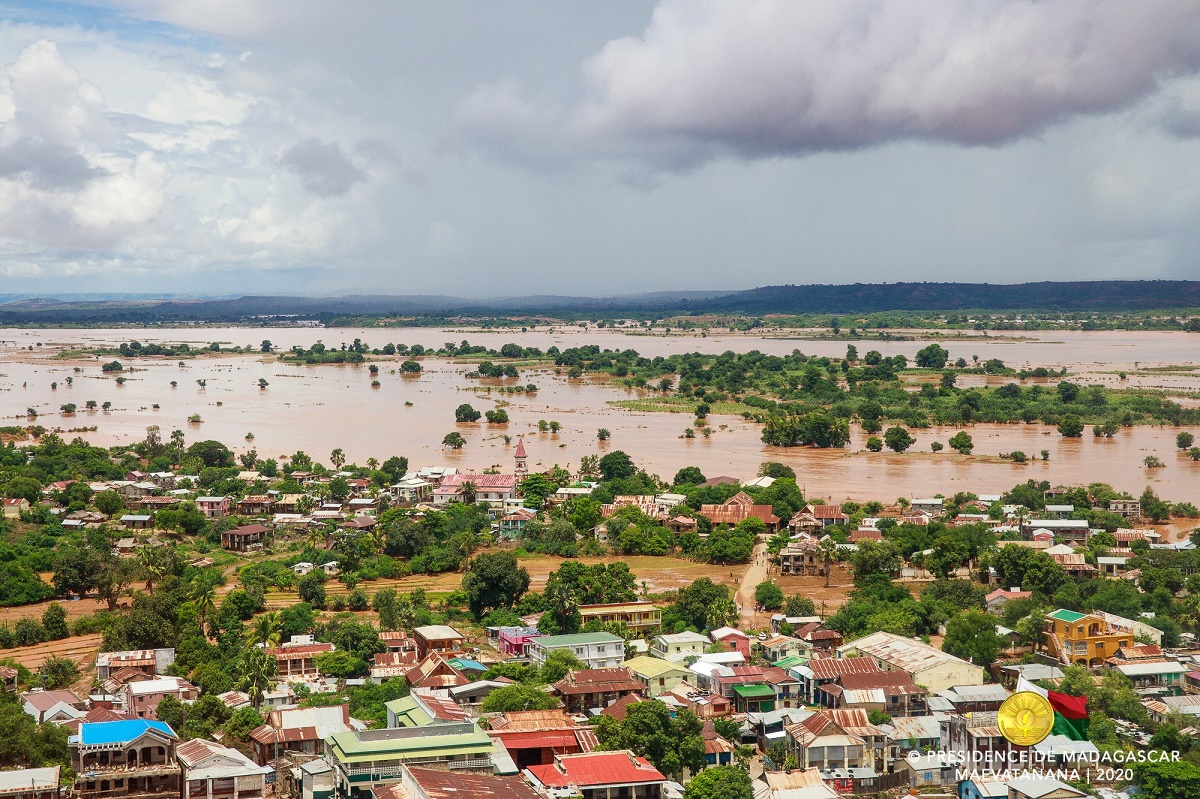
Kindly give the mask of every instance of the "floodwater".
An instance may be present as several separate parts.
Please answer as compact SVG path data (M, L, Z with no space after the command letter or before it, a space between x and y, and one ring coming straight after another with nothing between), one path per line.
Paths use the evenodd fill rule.
M792 465L808 495L882 500L961 491L997 494L1028 478L1070 485L1098 481L1138 494L1148 484L1166 499L1200 504L1200 467L1175 450L1176 429L1145 426L1122 430L1112 439L1066 439L1039 425L980 425L968 428L975 441L975 456L929 452L931 441L947 442L955 428L912 430L918 443L906 454L869 453L864 450L865 434L853 429L851 446L841 450L765 447L758 426L736 417L710 416L711 438L683 439L690 415L625 411L606 402L647 395L591 380L569 380L548 370L523 370L519 381L467 380L471 366L425 357L421 376L401 376L396 361L382 360L376 389L367 365L297 365L262 356L217 356L185 360L125 359L125 385L100 371L101 359L66 361L50 358L61 346L144 341L258 345L264 338L283 348L319 340L332 347L357 338L377 347L389 342L435 346L464 340L497 348L508 341L543 348L591 344L653 356L692 351L760 351L844 355L846 342L785 339L744 335L638 335L563 326L524 332L432 329L195 328L132 330L0 330L0 412L4 424L26 424L25 408L36 407L46 427L98 427L78 435L103 446L141 440L148 425L158 425L165 440L175 428L183 430L189 442L217 438L240 452L255 448L260 457L278 457L303 450L326 464L331 450L341 447L351 463L405 454L413 467L443 463L463 469L510 468L517 435L524 435L532 467L578 466L581 456L625 449L638 465L669 480L682 466L696 465L708 476L750 478L765 459ZM1002 358L1011 366L1065 366L1092 381L1118 384L1117 370L1192 363L1200 337L1183 333L1042 332L1019 341L993 334L988 341L940 341L956 357ZM1125 383L1193 391L1200 387L1200 371L1131 374ZM454 408L467 401L481 412L504 406L511 420L507 425L455 424ZM857 349L912 356L926 341L878 342L857 342ZM442 436L457 429L468 441L461 451L442 450ZM536 383L537 394L505 394L495 386ZM1017 449L1031 460L1023 466L994 457ZM540 419L560 421L559 434L536 432ZM86 400L114 403L110 412L83 410ZM1167 466L1149 471L1142 462L1156 454ZM603 426L613 433L610 442L598 442L595 431ZM66 402L79 406L73 417L58 412ZM192 413L202 416L199 425L186 421Z

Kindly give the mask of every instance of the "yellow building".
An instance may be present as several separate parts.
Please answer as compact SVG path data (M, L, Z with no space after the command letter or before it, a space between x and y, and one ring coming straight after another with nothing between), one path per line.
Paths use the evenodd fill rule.
M1132 646L1135 642L1133 630L1114 625L1098 614L1087 614L1060 609L1046 615L1045 639L1047 651L1066 665L1081 665L1091 668L1102 667L1106 658L1114 656L1119 648Z
M634 677L646 686L648 698L655 698L674 689L692 673L681 664L644 655L632 659L621 664L632 673Z
M625 625L631 632L638 633L661 626L661 608L650 602L641 601L637 602L584 605L579 607L582 625L591 621L606 623L614 622Z

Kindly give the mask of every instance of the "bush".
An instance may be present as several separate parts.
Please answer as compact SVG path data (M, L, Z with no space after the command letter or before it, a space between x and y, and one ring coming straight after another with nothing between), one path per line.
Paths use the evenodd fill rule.
M883 447L883 441L878 437L873 435L868 437L866 444L867 449L872 452L880 452Z

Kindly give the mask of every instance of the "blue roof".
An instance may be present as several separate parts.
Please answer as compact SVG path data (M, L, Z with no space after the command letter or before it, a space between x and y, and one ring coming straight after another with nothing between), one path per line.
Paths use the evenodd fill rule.
M135 719L129 720L89 723L80 724L80 743L86 745L123 743L134 740L149 730L153 729L173 737L177 737L171 727L164 722L155 720Z
M461 658L455 658L450 661L456 668L474 671L487 671L488 667L473 659Z

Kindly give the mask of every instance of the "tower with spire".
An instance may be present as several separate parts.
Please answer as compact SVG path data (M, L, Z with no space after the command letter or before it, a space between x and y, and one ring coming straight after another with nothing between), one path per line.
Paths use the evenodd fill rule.
M514 454L515 466L515 474L518 480L524 479L528 475L527 456L523 441L523 437L519 437L517 446Z

